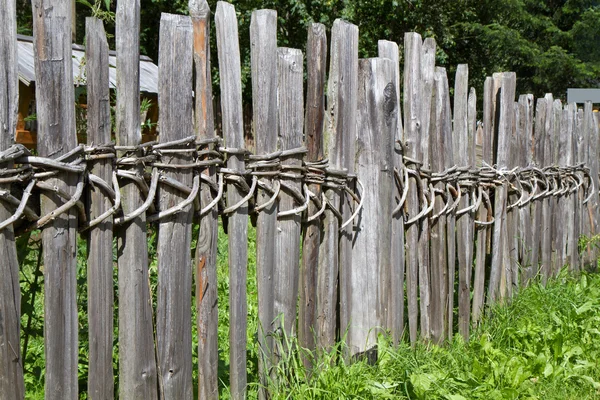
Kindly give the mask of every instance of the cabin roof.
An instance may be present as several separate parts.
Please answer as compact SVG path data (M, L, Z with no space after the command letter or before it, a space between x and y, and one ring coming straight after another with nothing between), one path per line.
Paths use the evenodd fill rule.
M34 63L33 40L33 36L17 35L18 45L18 54L19 76L20 81L28 86L36 80ZM140 58L140 91L150 93L158 94L158 68L149 57L141 55ZM73 71L74 85L86 85L85 70L85 65L82 65L82 60L85 54L85 47L73 43L72 48ZM116 51L109 51L109 75L110 87L114 89L116 86Z

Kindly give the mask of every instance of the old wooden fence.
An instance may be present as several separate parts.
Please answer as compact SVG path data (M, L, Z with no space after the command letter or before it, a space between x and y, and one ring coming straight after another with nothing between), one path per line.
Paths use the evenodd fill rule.
M358 60L358 27L339 19L333 23L329 48L324 25L310 25L306 50L307 87L303 90L305 58L300 50L277 47L277 12L263 9L253 13L250 32L255 150L245 149L239 40L234 6L220 1L215 14L223 132L215 132L210 55L210 11L205 1L190 1L190 16L163 15L160 24L159 88L160 142L141 145L139 110L139 1L117 1L116 41L117 61L116 144L112 144L107 43L102 24L96 19L87 20L88 143L76 143L71 62L71 9L69 0L33 0L38 138L38 156L13 143L17 111L17 82L15 0L3 0L0 15L0 294L0 399L24 398L23 369L20 346L20 291L15 236L39 228L43 240L46 399L78 398L78 327L76 299L76 240L78 232L89 237L88 271L89 357L88 395L92 399L114 398L113 353L113 234L117 237L118 290L119 396L123 399L192 399L192 307L197 307L199 388L200 399L217 398L217 216L227 219L229 245L230 379L232 398L243 398L246 392L247 268L248 215L257 214L257 245L260 369L267 372L280 354L274 333L294 334L307 349L327 349L345 334L349 356L376 357L377 334L386 331L396 340L443 342L457 332L466 339L490 303L507 301L534 278L544 282L566 264L574 273L597 262L593 245L578 251L578 238L598 233L598 118L589 103L582 109L551 97L516 96L515 73L499 73L486 79L481 102L468 84L468 65L457 66L452 104L446 70L435 66L436 42L411 32L404 35L404 71L400 72L398 44L380 40L378 58ZM147 224L158 225L158 282L156 310L152 306L148 272ZM200 225L195 261L191 259L192 224ZM196 286L196 304L192 305L192 284Z

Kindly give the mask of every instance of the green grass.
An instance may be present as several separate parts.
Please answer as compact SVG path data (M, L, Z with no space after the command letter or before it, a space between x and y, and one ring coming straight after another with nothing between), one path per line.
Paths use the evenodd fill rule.
M329 353L314 355L298 347L293 338L280 338L290 350L283 358L276 371L276 379L270 382L268 388L274 399L521 399L600 399L600 286L600 275L583 275L575 279L564 273L544 286L535 284L521 291L508 306L496 306L467 344L458 337L444 347L420 344L413 349L405 343L393 348L385 336L380 337L378 362L374 366L361 361L346 365L339 355L343 352L342 343ZM21 284L23 295L22 337L29 342L24 365L28 399L42 399L44 383L43 322L43 265L38 271L39 240L32 240L27 247L23 238L20 245L22 265ZM228 399L229 363L229 326L227 238L220 228L218 249L219 339L219 374L221 399ZM256 398L258 389L257 364L257 336L258 326L255 248L255 231L250 226L248 254L248 364L249 399ZM87 362L87 338L85 241L80 241L78 272L78 299L80 330L80 398L86 398ZM155 235L151 233L149 243L151 259L150 271L152 288L156 288ZM312 371L305 371L301 356L313 360ZM194 365L197 365L195 324L193 324ZM115 373L118 365L118 347L115 347ZM194 369L194 381L196 385L198 370Z

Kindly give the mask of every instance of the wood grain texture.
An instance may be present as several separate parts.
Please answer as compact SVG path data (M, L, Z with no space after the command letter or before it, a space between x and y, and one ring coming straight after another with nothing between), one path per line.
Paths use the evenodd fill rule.
M433 212L434 216L440 214L439 218L432 222L431 229L431 284L432 289L431 306L431 330L432 340L439 345L445 340L447 331L448 277L448 256L446 234L446 214L441 212L444 207L443 196L438 196ZM449 91L447 77L445 68L437 67L435 71L432 109L431 110L430 140L432 153L436 155L431 160L431 167L433 172L440 172L445 171L447 154L446 155L447 143L452 137L452 121L451 110L449 106ZM442 181L435 184L435 188L447 196L446 187Z
M191 302L192 284L192 269L190 249L192 232L192 204L177 213L159 221L157 249L158 257L158 277L156 321L156 339L160 393L162 399L193 399L192 374ZM164 143L189 137L192 132L193 122L192 76L193 64L193 31L191 17L162 13L160 25L159 58L159 96L160 142ZM166 185L158 187L157 196L158 211L163 211L175 206L188 196ZM160 173L191 188L192 184L192 170L167 170ZM193 161L190 153L183 154L165 154L160 157L162 163L171 164L187 164Z
M308 151L306 158L310 163L323 159L323 135L325 112L325 98L324 94L326 78L327 48L326 28L323 24L312 23L308 30L307 49L307 88L304 129L306 144ZM319 249L321 234L321 219L303 223L302 260L299 281L298 338L301 346L310 350L316 350L316 340L318 308L318 286L320 270L318 269ZM307 188L321 201L322 192L320 184L311 183ZM313 216L320 210L312 201L308 206L307 216ZM304 361L305 368L310 369L312 362L307 357Z
M562 245L559 250L563 264L569 264L570 271L572 269L572 260L571 256L574 249L577 253L576 244L579 238L573 238L574 213L576 205L574 201L575 196L571 194L561 196L558 200L558 208L560 215L561 223L563 224L562 233ZM573 165L573 142L574 120L573 104L566 104L561 111L561 129L559 139L559 149L561 149L558 153L560 167Z
M90 229L88 236L88 299L89 349L88 393L89 399L114 399L113 342L114 285L113 280L113 226L111 216L98 225ZM95 18L86 18L86 62L88 145L109 144L111 140L110 93L109 86L109 49L103 23ZM88 220L93 220L111 208L111 201L95 186L89 193L89 207ZM111 159L101 159L91 163L91 172L108 183L111 182L113 170Z
M196 275L196 296L198 344L198 400L218 399L218 324L217 267L218 211L214 207L209 213L200 219L195 259ZM189 9L193 27L194 41L195 95L195 133L198 139L215 139L210 50L210 9L206 0L190 0ZM201 205L205 206L213 200L213 195L208 185L202 185L200 195ZM216 167L212 166L201 172L213 181L216 181Z
M465 340L469 339L470 317L470 279L473 257L474 223L473 214L469 212L457 217L456 225L458 266L459 271L458 298L459 305L458 324L458 330ZM454 96L453 135L454 153L456 157L456 164L460 167L472 167L474 163L474 132L468 128L468 65L459 63L456 73ZM459 210L470 206L472 200L472 192L468 193L470 188L462 187L463 194L459 206Z
M257 10L252 13L250 28L251 60L252 74L252 98L254 131L256 154L262 155L275 152L277 148L277 13L273 10ZM275 242L278 202L275 202L258 213L256 225L257 245L256 258L257 272L259 325L258 338L260 347L259 368L263 385L265 384L265 373L271 368L273 343L272 339L274 314L274 276L276 264L276 251ZM264 204L270 199L271 194L261 190L257 196L257 204ZM266 183L273 187L273 179L263 178Z
M289 216L278 217L276 228L275 243L275 268L273 277L274 289L274 314L276 319L275 330L284 330L288 338L296 335L296 325L300 253L301 213L297 213ZM285 151L299 148L303 145L304 119L303 72L303 55L300 50L288 48L277 48L277 70L278 82L277 86L278 130L279 150ZM282 185L286 186L299 193L304 193L301 180L294 169L285 169L280 178ZM288 190L283 189L279 198L279 211L283 212L291 210L302 205L297 202ZM282 158L282 164L286 167L297 168L302 166L302 154Z
M552 275L556 276L564 265L563 250L562 252L563 242L563 222L561 216L561 212L559 208L560 200L559 196L553 196L552 201L552 251ZM561 99L554 99L552 106L552 111L554 116L553 145L552 159L550 165L559 166L560 153L566 151L560 148L560 136L563 129L562 124L562 113L563 109Z
M392 215L391 262L386 273L388 283L382 295L386 302L385 325L390 332L394 343L399 343L404 332L405 325L404 310L404 298L405 256L404 233L404 218L401 211L396 215ZM396 96L396 131L394 135L394 143L403 143L404 135L402 123L400 79L399 50L398 46L395 42L379 40L378 45L378 53L379 57L391 59L393 63L394 75L393 86ZM394 168L399 172L403 170L402 150L400 146L395 145L393 155ZM400 191L394 191L393 205L399 203L401 196Z
M338 19L333 23L330 68L328 86L328 103L331 132L328 140L330 165L333 169L344 169L350 174L354 173L357 99L358 53L358 27L345 21ZM340 302L339 306L340 338L349 326L348 297L352 291L346 269L352 265L352 246L354 223L350 223L345 229L339 231L339 278L340 290L339 294ZM348 221L353 211L353 200L343 192L339 201L343 222Z
M390 269L391 259L391 235L392 223L390 216L393 210L392 204L394 175L392 154L393 142L396 132L396 105L397 99L394 82L394 62L388 59L375 58L359 60L358 89L358 104L356 150L357 156L355 170L364 185L364 190L361 194L365 204L357 218L356 234L353 244L352 266L348 272L353 291L350 295L350 324L348 332L347 341L352 356L365 356L370 360L375 360L377 336L384 322L386 302L384 296L384 287L389 285L385 275Z
M158 399L158 387L154 339L153 314L149 284L146 215L143 213L119 229L117 237L119 312L119 399ZM117 102L115 114L117 144L122 145L133 146L141 144L139 85L139 47L140 5L139 0L118 1L116 16L117 88ZM125 214L138 208L143 202L139 190L133 182L127 181L121 183L122 208ZM131 169L138 173L143 172L139 166Z
M232 399L243 399L246 395L247 376L246 371L247 325L247 296L246 292L247 276L247 242L248 206L245 204L230 216L228 224L229 266L230 354L230 389ZM215 16L221 88L221 106L225 146L233 148L244 148L243 120L240 55L238 33L238 23L234 8L231 4L219 1ZM243 173L245 169L244 156L232 154L228 159L227 168ZM227 203L232 206L244 198L235 185L227 184Z
M545 284L552 273L552 199L546 196L542 203L542 223L541 248L541 265L540 269L543 284ZM544 99L545 103L545 116L543 153L542 166L551 164L553 155L554 125L554 114L552 110L553 96L547 93Z
M404 42L404 98L403 96L406 156L416 160L421 160L421 148L420 144L421 128L420 120L422 116L420 108L421 84L421 66L422 44L421 36L416 33L405 33ZM419 308L418 297L418 243L420 228L418 222L406 227L406 279L408 310L409 334L411 344L415 344L417 339ZM408 219L416 216L419 212L419 203L417 195L417 183L412 177L408 182L409 188L407 200Z
M0 285L0 318L3 322L0 326L0 400L24 399L23 362L21 354L20 335L21 296L19 281L19 268L13 228L10 226L0 231L0 275L2 279ZM6 150L14 143L14 139L18 115L18 80L16 6L15 0L7 0L2 3L0 14L0 151ZM0 222L10 218L12 214L6 204L0 203ZM6 163L0 166L4 168L11 168L13 163ZM10 185L1 185L0 189L10 190Z
M598 125L592 110L592 104L587 101L584 105L583 123L584 151L583 159L590 170L590 175L592 179L594 188L593 189L594 194L584 207L584 213L582 214L583 230L583 234L591 238L598 232L598 171ZM584 250L582 262L585 269L593 269L595 263L597 258L597 251L594 245L588 245Z
M78 320L76 296L77 246L77 212L73 209L57 218L42 231L44 274L44 331L46 366L45 399L78 399ZM77 144L75 129L74 97L71 55L71 3L67 0L54 1L32 0L35 57L38 140L37 149L41 157L56 157L71 151ZM74 174L62 173L47 182L73 195L78 176ZM46 216L64 202L55 193L41 196L41 213Z
M519 235L521 247L520 261L521 265L520 282L521 286L527 286L529 282L533 277L534 270L532 265L533 239L532 210L531 203L527 205L519 207ZM518 127L519 146L522 148L519 162L520 167L527 167L533 164L533 107L534 97L530 94L519 96L519 119ZM527 195L532 195L532 188L525 188Z

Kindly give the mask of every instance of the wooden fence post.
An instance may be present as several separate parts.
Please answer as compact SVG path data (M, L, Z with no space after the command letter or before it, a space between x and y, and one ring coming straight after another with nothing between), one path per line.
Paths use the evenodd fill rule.
M542 274L541 264L542 258L541 254L542 250L543 218L543 198L532 201L532 225L539 228L533 230L532 235L532 240L533 244L531 260L533 269L532 274L532 278ZM545 124L546 114L545 99L539 97L536 102L533 141L533 164L539 168L543 168L545 137ZM538 187L538 193L544 189Z
M277 13L273 10L257 10L252 13L250 29L251 56L252 68L252 92L254 133L256 154L260 156L274 153L277 148ZM256 225L256 253L259 325L258 334L259 348L259 372L262 386L267 385L265 380L272 363L273 340L272 336L274 315L274 273L277 266L275 256L276 252L275 241L278 201L274 201L258 213ZM257 204L268 204L272 194L262 189L257 196ZM259 177L266 185L273 186L274 181L269 176ZM261 396L265 395L260 388Z
M189 249L191 245L192 205L188 205L172 215L165 217L158 222L158 277L156 323L156 340L159 377L159 387L162 399L193 399L192 375L191 300L192 277L191 256ZM193 132L192 99L193 37L191 19L184 16L162 13L160 25L159 60L159 100L160 140L161 144L184 139ZM167 165L161 175L175 180L188 187L192 187L192 170L169 166L192 163L192 154L182 153L165 153L160 156L160 163ZM159 186L157 193L159 214L182 202L188 196L168 186ZM193 187L199 186L199 176L195 175ZM185 150L180 144L176 149Z
M584 106L583 123L584 149L585 152L583 160L590 169L590 175L593 182L593 193L589 201L584 207L583 225L584 229L582 233L590 238L598 233L598 186L599 182L598 175L598 126L593 114L592 106L591 102L586 102ZM595 267L597 252L593 244L589 244L584 251L583 265L586 269Z
M308 30L307 53L307 94L305 112L305 138L308 151L307 156L307 162L312 163L320 161L323 157L323 133L325 112L324 91L326 79L327 47L326 29L324 25L313 23ZM301 346L310 350L316 350L316 335L318 331L318 292L319 272L318 265L321 234L321 218L309 222L305 220L303 227L302 263L300 273L298 337ZM319 202L322 202L322 194L321 185L317 183L309 183L308 188ZM320 209L312 201L308 207L307 215L310 217L316 215ZM310 369L311 365L310 360L304 359L305 367Z
M419 162L421 158L420 138L421 134L421 112L420 108L421 84L421 67L422 43L421 36L416 33L405 33L404 42L405 55L404 60L404 119L406 156ZM409 333L411 344L415 344L417 339L418 321L418 270L419 266L418 259L418 253L419 225L417 221L410 224L405 223L406 235L406 278L408 309ZM407 184L409 189L407 200L408 216L409 220L420 214L416 180L412 177Z
M432 214L438 218L432 218L431 225L431 281L432 285L431 316L432 340L437 344L441 344L446 337L447 323L448 285L448 256L446 236L446 214L443 201L436 201ZM445 68L437 67L435 71L433 97L433 102L431 112L430 138L432 154L436 154L431 158L431 168L433 173L441 173L447 168L447 159L453 151L447 152L452 143L452 118L449 103L449 95L447 78ZM445 198L447 203L451 203L445 183L442 181L435 183L434 190L439 191L439 198Z
M541 263L542 283L545 285L552 272L552 199L549 197L544 197L542 205L542 220L543 222L541 242ZM552 164L553 148L554 115L552 108L553 99L552 94L546 94L545 99L545 105L544 145L542 165L544 167Z
M552 276L556 276L564 264L564 260L562 257L563 235L563 226L564 222L560 217L561 213L559 207L560 198L557 196L552 196L552 233ZM553 145L552 157L550 165L555 166L559 166L559 153L563 153L567 149L559 149L559 142L562 129L562 102L558 99L554 99L552 106L552 110L554 122L552 135L553 139L552 141ZM555 179L557 183L560 179Z
M2 277L0 285L0 311L3 321L0 327L0 399L5 400L24 399L23 360L21 355L20 336L21 296L19 281L19 268L14 233L12 226L8 226L0 231L0 273ZM6 151L14 142L18 111L18 77L16 9L16 0L8 0L3 2L3 10L0 14L0 68L0 74L3 78L0 82L0 151ZM0 203L0 222L10 218L12 214L9 209L4 203ZM2 168L12 168L13 162L1 164ZM1 185L0 189L10 191L10 185Z
M567 244L567 248L570 254L569 262L570 270L576 273L580 271L579 243L580 231L580 204L579 200L580 190L576 190L571 196L571 204L573 212L570 218L569 238ZM578 109L576 103L570 103L568 106L571 141L571 154L570 165L576 165L578 157L577 153L578 147L578 138L577 119Z
M532 206L530 202L529 204L519 207L519 235L521 246L521 250L520 259L522 268L519 281L522 286L527 286L529 281L533 278L532 254L533 250L533 243ZM533 95L529 94L519 96L518 104L519 108L518 134L519 144L522 150L519 160L520 167L525 168L532 165L533 125ZM523 188L531 197L533 188L526 188Z
M72 209L58 217L43 229L42 236L44 271L45 354L46 358L45 399L78 399L78 320L76 296L77 248L77 212ZM69 0L50 1L46 0L33 0L33 16L38 135L38 151L41 157L59 157L76 148L75 119L71 45L71 4ZM62 172L50 181L52 185L71 195L75 194L75 186L82 177L75 174ZM55 193L41 195L41 214L47 215L65 202Z
M519 263L519 240L518 233L519 219L518 208L512 206L519 201L519 195L514 191L509 190L507 197L507 237L509 266L507 270L506 279L506 287L509 298L512 297L513 289L518 288L518 274L517 274ZM509 142L508 171L518 167L521 149L518 136L519 112L518 103L513 101L512 106L512 121L509 132L510 136ZM512 177L508 176L509 180Z
M227 168L234 174L245 174L244 150L245 144L243 129L243 122L240 55L238 33L238 24L234 6L219 0L215 16L221 89L221 104L223 123L223 134L227 148L232 149L227 164ZM246 293L247 275L247 239L248 209L247 202L243 202L240 208L229 216L228 229L230 286L229 290L230 316L230 391L233 399L242 399L246 397L247 376L246 371L247 331L247 297ZM227 187L227 203L231 208L245 198L235 184L229 183Z
M457 249L459 272L458 299L459 303L459 316L458 324L459 332L466 341L469 336L470 314L470 280L473 258L474 222L473 213L468 212L457 217ZM456 74L454 97L453 134L454 153L457 157L457 164L459 168L463 167L470 168L474 165L474 136L468 127L468 65L459 63ZM468 187L458 187L461 191L465 190L459 203L459 209L464 209L470 206L474 199Z
M146 215L145 212L119 228L117 238L119 311L119 399L156 399L158 395L156 360L154 342L153 313L149 284ZM117 3L116 22L117 82L116 86L117 102L115 115L117 144L121 146L138 146L141 142L139 80L139 51L140 5L139 0L122 0ZM127 180L121 185L122 207L125 214L137 209L143 204L140 191L134 182ZM130 168L130 174L142 174L142 167L137 165Z
M385 326L391 331L393 342L398 345L404 331L404 285L405 263L404 228L404 218L401 208L392 216L391 263L386 273L388 285L386 292L382 293L383 299L387 302ZM395 42L380 40L378 44L378 53L379 57L391 59L393 63L394 75L393 87L396 95L396 131L394 135L394 145L393 160L394 168L400 177L403 170L402 145L404 138L400 97L400 82L399 49ZM402 193L395 190L393 205L395 209L400 200Z
M88 234L88 290L89 352L88 395L90 399L114 399L113 341L114 286L113 281L113 219L111 215L96 226L91 228ZM109 49L103 24L98 18L86 18L86 62L88 145L93 147L111 144L110 91L109 82ZM89 205L88 220L90 221L99 217L112 207L109 198L97 187L93 187L89 195ZM91 163L91 173L110 184L113 177L112 159L100 159Z
M358 103L356 149L356 172L364 186L361 194L364 205L357 217L357 224L352 257L353 265L348 270L348 278L353 289L349 298L350 320L347 342L352 356L366 356L369 361L375 362L377 354L377 334L385 322L383 308L387 305L382 286L390 283L383 279L391 264L391 222L394 174L393 167L393 144L396 133L397 112L397 100L394 81L394 64L390 59L374 58L360 60L358 74Z
M301 181L302 158L305 151L300 149L303 143L304 121L303 68L303 56L301 50L286 48L277 48L277 70L278 82L277 86L278 138L282 169L280 176L281 187L278 216L275 239L275 268L273 276L275 329L288 337L296 335L296 324L300 252L301 216L303 207L301 200L306 194ZM280 351L286 350L284 337L280 335Z
M218 332L217 257L218 223L218 210L215 206L206 215L200 216L198 237L195 257L196 277L196 306L198 314L197 321L198 343L198 400L218 399ZM216 139L214 124L210 54L210 9L206 0L193 0L188 4L193 27L194 39L195 89L195 134L199 140L212 140ZM202 185L200 196L202 207L205 207L213 201L210 185ZM201 172L209 179L214 182L217 178L215 166L210 166ZM217 144L212 144L213 149Z

